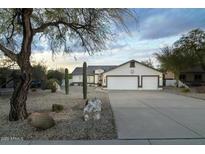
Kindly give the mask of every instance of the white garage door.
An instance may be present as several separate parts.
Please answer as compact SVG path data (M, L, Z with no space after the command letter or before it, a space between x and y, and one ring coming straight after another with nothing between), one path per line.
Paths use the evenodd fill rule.
M134 90L138 89L138 78L136 77L108 77L107 80L107 87L108 89L123 90Z
M146 90L154 90L158 89L158 77L143 77L142 82L142 88Z

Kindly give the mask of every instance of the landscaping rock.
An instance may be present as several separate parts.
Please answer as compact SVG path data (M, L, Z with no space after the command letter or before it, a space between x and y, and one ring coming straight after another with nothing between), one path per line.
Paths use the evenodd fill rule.
M52 111L55 112L59 112L63 110L64 108L64 106L60 104L53 104L52 107Z
M91 99L86 102L86 105L84 109L84 120L87 121L91 119L95 120L99 120L101 116L100 117L101 113L101 109L102 101L100 99L96 98L92 99Z
M38 129L43 130L50 128L55 125L55 122L53 118L46 113L40 113L34 112L36 113L32 113L28 118L28 123L32 126Z

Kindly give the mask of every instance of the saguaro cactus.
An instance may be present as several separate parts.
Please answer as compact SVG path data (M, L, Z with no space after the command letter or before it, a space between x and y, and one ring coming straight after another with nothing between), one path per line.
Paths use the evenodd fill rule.
M83 98L86 99L87 99L87 70L86 72L87 68L87 65L85 61L83 64Z
M68 69L66 67L65 72L65 91L66 95L69 94L69 84L68 73Z

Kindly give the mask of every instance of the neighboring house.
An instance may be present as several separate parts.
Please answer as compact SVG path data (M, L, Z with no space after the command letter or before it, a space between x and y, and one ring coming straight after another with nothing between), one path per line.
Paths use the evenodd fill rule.
M155 69L145 65L137 61L133 60L132 60L117 66L88 66L87 70L87 74L88 84L90 84L101 85L107 89L128 90L158 90L162 89L163 81L163 74L159 71ZM82 68L78 67L73 71L73 84L82 84Z
M107 89L126 90L158 90L162 89L163 83L163 73L155 69L141 63L137 61L133 60L131 60L116 67L104 73L103 74L103 86L107 88Z
M164 73L164 86L176 86L176 82L174 73L170 71L166 71L168 72Z
M205 85L205 70L202 70L204 69L200 66L194 66L196 67L189 68L182 71L181 70L180 77L180 81L181 81L189 86L200 86Z
M112 66L101 65L103 66L97 65L99 66L88 66L87 69L87 83L90 85L100 85L98 86L102 85L102 73L111 69L115 68L117 66L111 65ZM82 85L83 78L82 73L83 75L83 68L81 67L77 67L77 69L76 67L72 73L72 84L75 85Z

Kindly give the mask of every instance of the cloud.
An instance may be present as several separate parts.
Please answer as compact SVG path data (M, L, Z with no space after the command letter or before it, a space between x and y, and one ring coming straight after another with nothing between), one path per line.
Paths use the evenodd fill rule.
M163 38L180 34L185 33L190 30L196 28L200 28L204 29L205 27L204 20L205 22L205 9L150 9L145 9L141 12L141 14L139 10L139 18L140 16L139 23L140 21L139 34L142 40L143 39L156 39Z
M78 51L68 54L59 53L52 59L51 51L47 50L44 52L38 52L42 49L36 49L39 51L34 51L33 54L34 59L39 62L44 61L46 65L50 68L54 68L67 67L71 72L76 66L81 66L85 60L89 65L118 65L127 61L131 59L135 59L139 61L149 59L150 57L153 61L154 59L153 53L157 52L162 47L166 45L170 45L176 41L180 36L182 34L194 28L205 28L205 9L136 9L136 12L138 20L138 27L136 31L136 23L128 23L131 27L132 35L131 37L124 32L120 31L118 33L118 37L113 41L108 41L107 43L108 49L98 52L91 56L84 52L78 52ZM45 46L46 41L42 41L42 46Z

